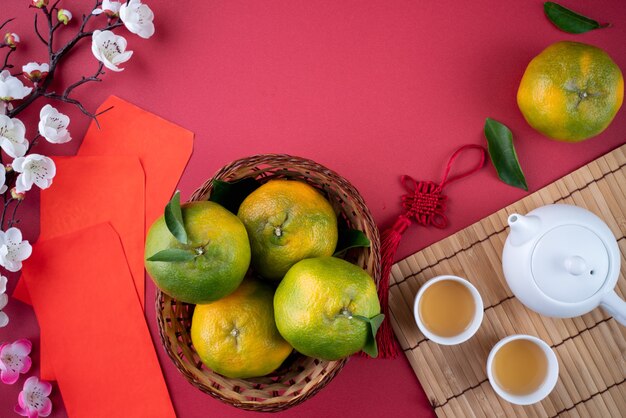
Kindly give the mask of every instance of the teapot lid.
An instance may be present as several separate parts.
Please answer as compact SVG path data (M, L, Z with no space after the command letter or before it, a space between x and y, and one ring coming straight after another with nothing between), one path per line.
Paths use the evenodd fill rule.
M564 225L552 229L545 233L538 241L533 250L531 264L533 279L539 288L549 297L560 302L573 303L584 301L594 295L603 285L607 278L610 266L610 255L601 238L588 228L578 225Z

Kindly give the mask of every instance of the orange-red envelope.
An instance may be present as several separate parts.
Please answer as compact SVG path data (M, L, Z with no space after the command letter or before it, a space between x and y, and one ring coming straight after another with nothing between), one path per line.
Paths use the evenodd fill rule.
M93 122L90 126L79 151L80 157L67 158L76 161L73 169L66 167L57 167L57 175L51 188L42 192L41 203L41 226L40 239L50 238L49 232L67 233L68 221L76 228L82 228L98 222L110 221L123 239L125 250L127 241L137 242L136 236L137 228L141 228L141 252L135 243L127 254L140 304L144 305L143 248L144 230L161 214L175 187L191 155L193 144L193 133L116 97L112 96L99 107L98 112L114 107L99 117L100 129ZM122 170L112 170L106 167L84 166L80 162L83 155L100 155L115 160L138 159L145 173L141 191L130 178L131 174ZM46 334L42 331L41 377L52 381L54 377L52 366L46 356ZM64 213L55 210L63 207L63 203L82 207L81 214L75 213L73 218L68 220ZM30 298L21 280L13 293L14 298L30 304ZM144 208L140 218L136 218L135 210L140 204ZM132 234L122 226L130 223L134 226ZM106 179L106 183L94 184L93 178ZM139 204L137 198L145 195L145 201Z
M158 361L141 306L138 301L120 238L110 224L100 224L53 239L39 241L34 247L33 254L24 264L22 277L27 286L40 327L47 330L46 350L55 367L56 376L68 415L74 418L107 418L116 416L165 418L176 417Z
M165 206L171 197L192 153L194 133L161 118L115 96L111 96L99 107L98 112L114 107L97 118L102 129L97 129L92 123L78 152L78 156L93 155L109 155L113 156L126 155L135 156L139 158L146 174L145 188L146 192L145 219L147 228L162 214ZM118 176L121 181L124 176Z
M110 222L121 237L122 246L131 272L134 295L138 305L143 295L144 279L143 260L145 199L144 194L144 172L137 157L53 157L58 171L52 187L41 192L40 231L40 239L44 240L79 230L99 223ZM41 326L41 352L40 359L41 375L42 379L55 380L55 368L48 354L48 342L52 337L45 328ZM22 279L19 287L15 288L14 297L30 300ZM84 282L84 291L89 292L91 284ZM98 242L92 242L92 246L102 247ZM119 173L124 173L124 180L119 179Z
M98 117L100 128L92 122L82 142L78 155L83 156L130 156L138 158L145 172L145 211L144 220L146 229L161 215L165 206L178 182L191 154L193 146L193 133L115 96L111 96L99 107L98 112L110 109ZM48 220L54 225L57 217L44 218L44 214L50 212L42 193L41 211L41 239L46 238L43 234L48 227ZM12 296L26 303L30 303L28 295L20 281ZM126 180L125 172L107 172L114 183L121 184ZM137 292L143 307L145 289L142 271L141 280L136 281ZM54 179L54 187L43 193L63 195L63 191L58 188L58 179ZM97 206L92 210L100 212L105 217L110 214ZM134 277L136 269L132 266L140 262L129 260ZM110 189L100 196L112 195L117 189ZM93 171L94 167L84 167L83 174L89 170ZM82 227L89 225L78 220ZM95 189L84 193L98 193ZM80 177L81 173L75 172L74 176ZM57 167L57 178L61 170ZM124 237L124 231L117 231ZM56 229L56 224L50 228Z
M87 156L86 157L52 157L58 170L52 187L41 192L40 239L45 240L101 223L109 222L120 236L123 248L132 277L138 302L143 299L144 287L144 268L143 257L144 251L145 175L138 157ZM118 173L123 173L124 179L120 178Z

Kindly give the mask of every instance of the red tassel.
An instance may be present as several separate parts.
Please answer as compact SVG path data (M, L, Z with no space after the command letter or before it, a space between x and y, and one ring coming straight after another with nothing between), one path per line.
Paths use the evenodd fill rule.
M378 294L381 306L381 312L386 316L377 334L377 342L380 358L395 358L399 351L399 347L392 329L389 316L389 305L388 301L389 279L395 256L398 247L403 233L411 224L410 219L403 215L400 215L392 227L383 232L381 239L381 277L378 286Z
M381 276L377 287L382 313L386 316L376 336L379 353L378 358L395 358L400 350L390 323L388 298L390 273L394 263L395 255L403 234L412 223L412 219L419 224L425 226L431 225L437 228L443 228L447 226L447 218L445 214L446 204L446 197L440 193L445 185L469 175L483 167L487 153L483 146L476 145L465 145L458 149L451 157L446 167L442 181L438 186L432 182L417 182L409 176L402 176L402 185L410 192L402 197L402 206L405 212L399 216L392 227L384 231L381 236ZM477 149L481 151L481 158L478 166L458 175L447 178L453 163L462 151L467 149Z

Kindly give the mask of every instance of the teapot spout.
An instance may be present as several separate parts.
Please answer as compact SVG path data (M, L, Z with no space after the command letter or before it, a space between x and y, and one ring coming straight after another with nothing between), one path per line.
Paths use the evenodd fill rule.
M538 233L540 226L540 220L537 216L531 215L524 216L519 214L513 213L508 218L508 223L510 227L509 241L514 246L520 246L532 240Z

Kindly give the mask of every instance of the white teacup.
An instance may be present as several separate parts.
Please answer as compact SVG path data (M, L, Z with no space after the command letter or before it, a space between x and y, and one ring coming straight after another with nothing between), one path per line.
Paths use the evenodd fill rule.
M420 330L427 338L436 343L444 345L455 345L466 341L474 335L482 323L483 315L483 301L477 289L468 281L460 277L451 275L442 275L431 279L422 285L415 298L414 305L414 315L417 325ZM473 298L475 308L473 317L469 325L464 331L457 335L450 337L441 336L434 333L426 327L420 316L420 300L427 289L434 284L445 280L451 280L462 284L469 290Z
M499 341L492 349L488 357L487 364L487 373L490 384L498 395L507 401L514 404L521 405L529 405L540 401L550 394L557 383L559 371L559 366L557 358L554 352L548 344L539 338L530 335L516 334L507 337ZM525 339L533 342L541 348L546 357L547 363L547 371L546 376L540 386L532 393L525 395L517 395L508 392L499 385L493 373L493 364L496 353L506 344L514 340Z

